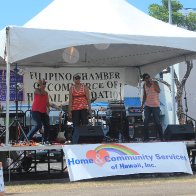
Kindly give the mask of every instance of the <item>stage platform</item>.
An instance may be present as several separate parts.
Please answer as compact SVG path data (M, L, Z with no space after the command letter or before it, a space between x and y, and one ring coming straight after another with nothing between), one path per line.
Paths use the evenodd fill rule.
M29 151L33 150L31 151L38 150L51 150L55 149L56 150L60 150L62 149L62 145L39 145L35 146L2 146L0 147L0 151Z
M51 176L59 174L60 176L63 175L63 174L66 169L66 167L62 145L39 145L35 146L1 146L0 149L0 153L1 157L0 159L3 163L4 177L6 181L11 181L17 178L20 178L16 175L19 173L22 179L25 176L34 176L34 178L38 177L39 180L39 177L40 173L44 173L46 176L51 175Z
M0 146L0 151L23 151L44 150L61 150L63 145L63 144L61 145L45 145L29 146ZM185 142L186 146L191 149L196 148L196 140L191 140L193 141L182 141L180 142ZM156 140L154 141L152 140L153 143L157 141ZM130 142L133 143L139 143L137 142ZM165 142L169 142L171 141L167 141ZM68 145L72 145L74 144L70 144ZM150 140L148 143L151 142ZM141 141L138 142L141 143Z
M0 153L4 153L6 159L13 160L4 167L4 173L6 181L10 181L14 180L18 173L21 178L23 178L23 176L31 176L33 175L35 179L37 174L38 180L39 178L40 173L44 173L47 175L54 175L58 174L61 176L67 175L66 165L63 150L63 145L39 145L35 146L1 146L0 149ZM194 171L196 167L195 159L196 155L196 140L191 140L193 141L182 141L186 144L188 155L189 156L192 169ZM57 160L54 156L56 151L57 153L58 151L58 162ZM18 156L15 158L11 157L12 152L13 153L14 153ZM45 155L45 160L43 161L40 160L40 157L44 157ZM22 165L23 160L27 161L26 163ZM22 162L18 165L18 167L13 166L18 164L18 162ZM152 141L152 143L156 143L156 141ZM28 162L29 158L32 161ZM130 142L133 143L138 143L136 142ZM140 144L142 145L141 141ZM71 145L73 144L68 144ZM17 179L19 178L18 176Z

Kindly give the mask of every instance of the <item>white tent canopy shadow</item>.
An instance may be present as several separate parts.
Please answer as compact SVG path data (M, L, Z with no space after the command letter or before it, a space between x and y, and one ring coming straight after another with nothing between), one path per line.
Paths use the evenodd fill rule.
M191 59L196 58L196 33L171 25L155 19L147 15L135 8L126 1L122 0L54 0L51 4L28 22L22 27L9 26L0 32L0 62L7 64L7 78L9 75L10 65L15 64L27 66L80 67L100 67L101 70L105 67L122 67L126 69L125 82L136 87L140 78L140 74L147 72L153 76L170 65ZM65 56L65 49L74 47L77 52L78 50L77 61L71 62L67 62ZM108 46L102 50L96 48L97 44L105 44ZM7 96L9 96L9 80L7 80ZM75 54L71 53L69 58L76 58ZM9 106L9 100L7 99L7 107ZM9 111L7 108L7 115L8 117ZM7 128L9 123L5 123Z

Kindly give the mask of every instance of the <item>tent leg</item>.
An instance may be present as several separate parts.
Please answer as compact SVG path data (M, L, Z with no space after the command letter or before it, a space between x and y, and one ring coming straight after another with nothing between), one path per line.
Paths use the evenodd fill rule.
M10 102L9 104L10 98L10 65L9 56L10 52L9 50L10 42L9 31L9 27L7 27L6 30L6 63L7 61L6 66L6 87L7 85L6 92L6 138L5 145L8 145L9 141L9 108Z

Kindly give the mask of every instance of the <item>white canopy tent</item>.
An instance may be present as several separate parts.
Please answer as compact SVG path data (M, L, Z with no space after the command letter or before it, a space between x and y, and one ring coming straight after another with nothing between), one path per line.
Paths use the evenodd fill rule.
M125 0L58 0L54 0L51 4L28 22L22 27L8 27L7 35L9 40L9 63L18 63L18 65L39 66L64 66L75 67L79 66L88 67L126 67L126 74L127 72L126 82L131 85L137 85L138 81L138 68L140 68L141 73L148 72L153 75L169 65L183 61L190 58L194 58L196 54L196 33L179 28L155 19L145 14L132 6ZM79 60L74 64L66 63L63 56L65 48L69 48L73 46L79 51ZM5 54L4 50L6 41L5 34L5 29L0 33L1 39L0 57L4 58ZM93 45L102 43L111 45L105 50L99 50Z
M7 77L9 79L10 65L16 63L19 65L38 66L88 67L100 67L100 69L106 67L124 67L126 70L126 83L134 86L137 86L141 73L148 72L153 76L168 66L186 60L196 58L196 33L179 28L155 19L143 13L129 4L126 0L122 0L54 0L50 5L24 25L24 27L8 27L0 32L0 60L6 63L7 67ZM64 55L67 54L66 48L70 48L70 58L77 56L77 61L70 63L66 62ZM101 44L107 46L104 50L96 49ZM7 97L9 97L9 80L7 79ZM9 114L9 100L7 100L7 117ZM8 129L9 122L5 125Z

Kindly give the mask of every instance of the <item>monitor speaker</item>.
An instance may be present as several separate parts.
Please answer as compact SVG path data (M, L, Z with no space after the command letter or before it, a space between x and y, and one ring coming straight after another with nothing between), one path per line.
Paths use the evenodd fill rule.
M72 139L72 143L75 144L87 143L90 144L97 143L101 143L103 141L104 135L103 131L101 127L102 126L92 126L88 125L90 126L79 126L74 128L74 131Z
M187 124L183 125L176 125L172 124L174 125L168 125L166 129L165 128L164 136L165 140L190 140L195 138L195 136L194 127L190 125Z

